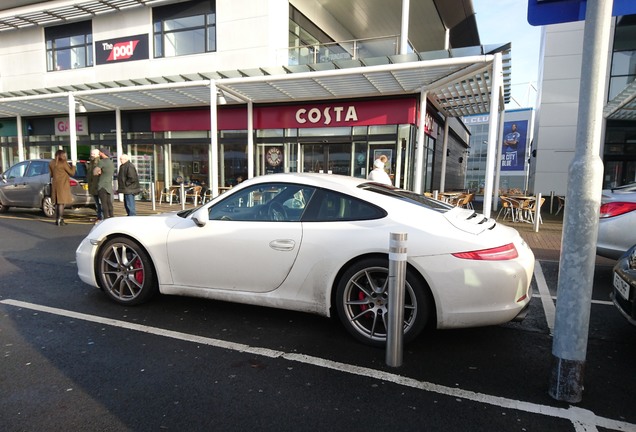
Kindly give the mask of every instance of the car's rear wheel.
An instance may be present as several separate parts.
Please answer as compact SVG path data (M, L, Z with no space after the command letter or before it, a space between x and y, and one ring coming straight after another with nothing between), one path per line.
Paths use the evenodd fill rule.
M358 262L349 267L343 274L338 283L336 302L339 318L349 333L362 342L369 345L381 347L386 345L388 322L388 304L389 300L388 285L388 259L376 258L370 258ZM425 285L413 270L407 269L405 285L404 305L404 343L411 341L425 328L431 315L432 301L430 293Z
M51 218L55 217L55 205L54 205L50 196L45 196L42 201L42 210L45 216Z
M124 237L112 239L106 242L97 255L96 268L97 278L101 287L108 296L118 303L129 305L141 304L151 298L157 291L154 268L146 251L137 243Z

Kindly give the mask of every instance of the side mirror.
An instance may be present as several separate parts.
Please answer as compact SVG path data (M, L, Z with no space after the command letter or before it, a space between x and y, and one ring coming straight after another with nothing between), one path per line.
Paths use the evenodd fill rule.
M192 219L195 223L197 226L201 227L205 226L209 219L209 215L208 211L209 211L207 207L202 207L193 213L192 218Z

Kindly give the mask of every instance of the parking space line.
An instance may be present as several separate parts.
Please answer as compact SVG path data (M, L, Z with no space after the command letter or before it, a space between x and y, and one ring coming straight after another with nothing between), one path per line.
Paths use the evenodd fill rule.
M272 358L279 358L309 365L393 383L398 385L440 394L447 396L514 410L568 420L572 423L577 432L585 431L589 432L596 431L598 427L618 431L635 431L636 424L596 416L593 412L576 407L560 408L501 397L426 382L388 372L338 362L318 357L263 348L159 328L56 308L10 299L0 300L2 304L105 325L161 336L194 343Z
M545 315L548 327L550 331L550 335L553 335L555 316L555 305L551 295L539 260L535 260L534 274Z

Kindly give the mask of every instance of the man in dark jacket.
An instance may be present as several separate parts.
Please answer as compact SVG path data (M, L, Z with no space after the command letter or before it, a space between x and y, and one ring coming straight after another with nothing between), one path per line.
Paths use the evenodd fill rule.
M138 174L136 168L129 160L129 156L123 153L120 157L120 165L117 177L118 181L118 193L124 194L124 205L128 216L135 216L136 214L135 195L141 192L141 187L138 178Z
M102 205L103 217L106 219L114 216L113 209L113 198L112 200L113 188L114 165L110 157L111 157L110 152L106 149L100 149L100 160L98 165L101 170L98 181L98 193L101 205Z

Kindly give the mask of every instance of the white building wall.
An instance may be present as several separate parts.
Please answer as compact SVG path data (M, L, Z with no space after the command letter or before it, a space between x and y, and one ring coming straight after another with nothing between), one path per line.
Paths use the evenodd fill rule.
M46 65L44 29L39 27L3 33L0 49L0 85L2 91L10 91L95 82L104 82L140 78L253 68L286 64L288 58L282 54L288 43L288 2L284 0L217 0L217 52L157 59L153 58L152 13L151 8L138 8L117 13L97 16L92 19L94 42L139 34L149 34L150 59L62 71L46 72Z
M578 118L584 31L584 21L571 23L546 26L544 30L543 65L541 72L541 87L537 113L537 126L535 146L537 153L535 170L532 177L535 192L540 192L545 195L553 192L557 195L566 195L569 167L573 158L577 143ZM608 48L607 79L605 83L606 94L608 88L612 46L612 38ZM603 141L601 141L600 152L602 157Z
M583 22L547 26L545 30L541 96L538 112L538 129L535 139L534 147L537 151L535 160L534 183L534 192L546 195L553 191L559 195L564 195L566 191L569 165L573 157L577 130L577 119L583 45Z

